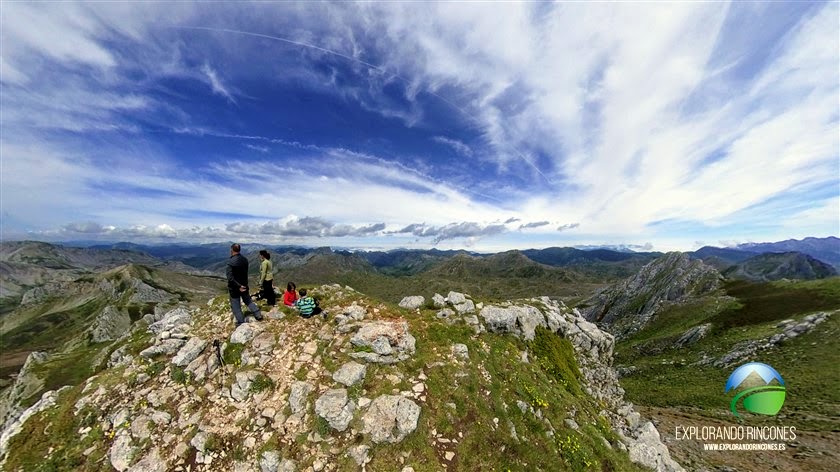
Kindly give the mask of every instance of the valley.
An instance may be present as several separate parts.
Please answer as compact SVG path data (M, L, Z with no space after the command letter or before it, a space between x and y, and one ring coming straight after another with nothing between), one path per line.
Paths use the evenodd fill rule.
M487 453L512 470L550 469L533 447L555 449L568 470L582 470L599 465L617 470L634 470L624 455L610 452L643 440L643 421L621 405L626 399L655 424L672 457L687 470L763 470L776 459L790 468L828 471L837 460L837 430L840 425L840 382L834 373L838 360L835 341L840 332L840 278L832 266L798 254L764 254L731 249L661 254L563 248L482 254L459 251L402 251L374 253L279 247L272 249L278 291L289 281L314 289L317 298L337 320L306 329L285 306L269 322L270 331L296 349L316 339L323 372L313 377L293 369L284 373L267 371L277 389L271 398L278 402L295 377L318 383L350 353L339 329L357 329L365 324L351 320L359 305L370 320L406 320L420 347L407 370L373 369L384 377L409 375L408 391L424 376L423 391L428 393L420 435L461 434L466 441L454 449L457 461L411 441L428 460L461 470L487 466L466 458ZM118 376L148 372L146 391L202 386L181 381L183 373L158 355L127 369L120 359L137 358L142 350L167 342L147 328L181 310L197 318L171 332L180 339L205 340L231 336L223 277L224 246L66 248L42 243L4 243L2 249L4 310L0 317L0 396L4 430L47 393L69 388L77 400L95 377L102 386L118 383ZM771 363L784 377L789 392L782 412L774 417L746 416L748 425L793 425L802 433L782 456L703 451L701 442L676 441L672 429L679 424L735 424L722 386L732 369L750 360ZM580 369L589 369L587 344L575 345L576 353L548 354L554 349L537 327L552 326L553 309L582 324L584 317L616 337L603 361L615 379L603 384L591 377L578 387ZM463 424L450 432L440 402L466 408L466 421L511 421L511 434L496 437L494 445L510 450L502 455L484 449ZM271 441L281 455L308 464L322 455L286 433L289 428L274 427ZM478 355L465 365L467 373L448 372L442 379L430 369L456 341ZM52 455L58 471L78 462L88 471L110 463L106 452L96 448L90 463L80 449L66 449L63 457ZM510 417L509 407L521 397L550 418L548 429ZM467 293L475 312L445 309L431 295ZM583 439L580 454L559 443L543 444L540 434L562 431L562 437ZM492 307L535 306L536 319L528 311L512 311L511 324L496 325ZM556 429L559 423L596 424L607 417L618 438L603 430ZM371 470L385 470L398 450L376 446ZM227 369L221 397L206 392L196 405L202 412L207 398L223 401L238 370ZM482 410L470 397L486 390L487 399L502 399L489 410ZM322 434L343 445L345 438L306 416ZM406 295L422 295L426 298L415 310L402 308ZM12 464L33 464L37 457L12 455ZM589 395L614 402L599 412ZM525 448L510 440L525 435L535 443ZM43 452L40 446L13 442L11 447ZM255 275L257 245L246 254ZM361 397L380 391L378 385L366 383ZM473 385L464 392L448 389L447 383ZM502 385L531 379L511 391ZM665 458L653 468L671 471ZM339 470L353 470L352 462L340 462ZM478 380L486 373L501 383ZM238 457L260 461L244 450ZM85 451L100 443L84 440ZM559 339L576 339L566 330ZM528 361L510 372L512 363ZM59 421L79 421L72 414ZM571 409L571 416L554 416ZM602 436L611 447L601 448Z

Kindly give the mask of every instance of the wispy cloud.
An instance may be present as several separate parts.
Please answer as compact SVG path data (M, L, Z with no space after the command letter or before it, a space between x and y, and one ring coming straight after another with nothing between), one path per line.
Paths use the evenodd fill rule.
M245 147L249 149L263 153L266 153L271 149L267 148L269 147L250 144L245 144Z
M433 136L431 139L434 141L447 146L451 148L458 154L467 157L472 157L473 153L472 149L468 146L462 142L456 139L453 139L442 136Z
M205 63L202 67L201 70L208 80L213 92L227 99L231 104L236 104L236 101L228 89L222 82L218 76L217 72L208 64Z

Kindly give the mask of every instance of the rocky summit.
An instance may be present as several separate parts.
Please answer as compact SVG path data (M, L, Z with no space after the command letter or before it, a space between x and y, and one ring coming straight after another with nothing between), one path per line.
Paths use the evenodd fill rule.
M671 303L683 302L693 297L698 297L715 290L722 285L723 278L717 270L699 260L694 260L684 253L672 252L647 264L635 275L602 290L585 303L586 307L583 312L586 319L603 325L609 331L621 339L625 338L645 327L659 310Z
M52 470L183 471L492 470L683 470L670 456L655 427L625 402L612 363L614 338L559 301L543 297L496 303L481 302L459 292L431 296L432 303L425 306L422 296L410 296L396 307L338 285L325 285L312 289L328 316L303 319L285 308L234 329L226 297L218 297L201 306L185 306L145 318L111 345L105 366L81 383L46 392L6 424L0 442L4 471Z

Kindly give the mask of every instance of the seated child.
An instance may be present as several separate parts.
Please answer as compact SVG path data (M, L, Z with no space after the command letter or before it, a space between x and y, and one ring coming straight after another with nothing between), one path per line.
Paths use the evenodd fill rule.
M287 288L283 295L283 303L287 306L291 307L295 306L295 301L297 300L296 285L292 282L287 283Z
M299 292L301 297L294 302L296 308L298 308L302 317L309 318L322 312L321 307L318 307L317 302L311 296L307 296L307 290L302 288Z

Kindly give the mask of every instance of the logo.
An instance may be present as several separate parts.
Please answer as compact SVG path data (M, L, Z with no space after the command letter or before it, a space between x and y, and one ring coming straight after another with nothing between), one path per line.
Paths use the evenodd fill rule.
M752 413L771 416L776 415L784 404L786 391L782 377L775 369L766 364L755 362L750 362L739 367L731 374L726 383L725 392L737 392L730 404L730 409L736 417L740 417L737 411L737 404L742 400L743 409Z

